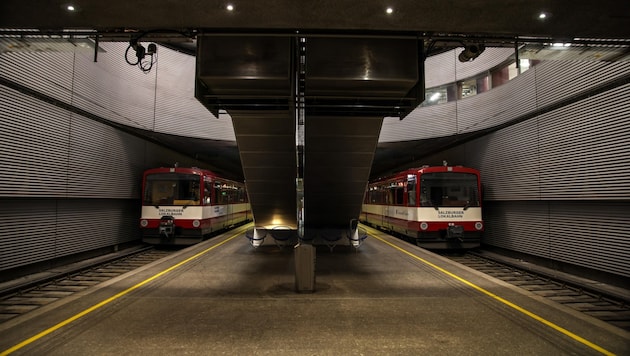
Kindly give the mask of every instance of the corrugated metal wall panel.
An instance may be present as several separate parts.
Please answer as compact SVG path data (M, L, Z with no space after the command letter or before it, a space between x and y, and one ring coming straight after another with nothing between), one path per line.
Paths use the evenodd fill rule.
M535 111L537 109L536 94L536 85L534 73L528 71L514 79L508 84L500 86L489 91L473 96L462 99L457 101L457 111L458 133L473 132L479 130L494 127L506 123L519 117Z
M429 138L453 135L457 129L456 101L444 104L426 107L424 110L415 110L411 113L403 120L396 118L385 118L382 127L379 139L379 142L393 142L425 138Z
M55 233L56 223L56 199L40 199L36 200L24 199L12 199L0 198L0 216L3 222L0 232L0 271L24 265L48 260L55 257L56 237Z
M139 239L139 233L138 220L140 216L139 200L107 199L72 199L58 201L56 232L56 248L60 255L66 255L118 244Z
M502 202L492 201L484 204L484 217L485 229L482 243L515 251L525 251L533 255L550 258L549 227L549 209L546 202L524 201L508 201Z
M6 78L16 82L29 88L39 90L60 101L66 103L70 103L72 90L72 81L74 61L74 52L41 51L33 52L19 51L21 52L4 52L0 54L0 77ZM55 40L39 39L40 43L48 43L48 45L54 47L57 43ZM5 39L0 39L0 45L9 45L14 39Z
M174 134L183 136L216 139L221 140L236 141L235 135L231 119L228 115L221 115L218 119L204 107L194 96L195 78L195 57L180 53L163 47L159 47L159 59L157 77L156 97L155 120L154 131Z
M38 196L65 196L66 190L68 151L68 134L70 127L69 113L46 103L41 102L10 89L0 86L0 126L3 130L0 139L0 196L11 197Z
M5 223L0 231L0 271L45 261L78 253L131 241L139 239L137 223L139 217L138 200L90 199L0 199L0 215Z
M75 197L108 198L140 198L139 177L141 176L144 158L144 142L138 138L125 133L103 124L75 115L73 117L70 138L70 147L67 170L69 175L68 184L68 196Z
M550 252L549 257L555 260L624 276L630 276L630 236L627 231L630 224L630 202L586 202L565 201L561 202L550 202L550 227L549 238Z
M599 61L545 61L534 67L536 74L536 84L538 105L541 107L554 103L589 89L609 80L625 76L630 70L630 62L626 61L615 62Z
M446 151L428 159L459 157L459 163L480 169L484 186L486 232L482 241L486 244L626 277L630 275L630 239L626 229L630 224L630 175L627 168L630 164L630 85L626 84L505 128Z
M148 73L142 72L138 67L127 64L124 57L128 43L107 42L101 45L107 52L98 54L98 62L94 62L93 57L82 52L77 53L73 81L74 88L73 105L103 118L126 125L143 128L149 130L153 128L157 68Z
M509 48L488 48L480 55L479 59L466 63L459 62L458 57L464 47L454 50L428 57L425 62L425 86L428 88L436 87L456 82L456 81L470 78L485 72L504 62L514 55L514 50Z
M452 108L453 102L430 106L421 106L412 111L402 122L398 123L391 119L386 119L379 142L390 142L431 138L472 132L504 124L523 116L535 114L537 110L569 98L574 95L587 93L609 80L617 79L627 75L630 70L630 62L604 62L550 61L541 63L505 84L483 93L461 99L455 102L456 108ZM411 129L405 121L411 118L430 118L433 124L424 126L423 130ZM457 122L456 131L449 131L450 125L440 125L440 123L448 123ZM432 63L437 70L448 67L445 63ZM427 64L426 72L431 73L433 68ZM444 105L444 109L436 108Z
M206 168L201 162L191 157L187 157L171 150L163 147L152 144L147 144L145 150L146 167L172 167L176 162L181 167L195 167Z
M514 55L514 49L508 48L503 48L489 47L475 60L468 62L460 62L458 59L459 54L463 51L463 48L457 49L454 52L456 80L464 80L478 75L485 72L494 67L495 67L504 62Z
M60 45L57 40L40 39L48 43L49 51L35 52L5 52L0 55L0 76L106 119L129 126L184 136L235 141L231 119L227 116L217 119L194 98L195 57L158 46L158 61L149 73L144 73L136 66L129 65L125 60L127 42L106 42L99 45L103 50L98 53L98 61L94 63L94 53L82 47ZM0 46L5 45L13 39L0 39ZM131 51L130 59L135 60L135 54Z
M597 95L541 116L540 120L540 148L541 199L630 199L630 191L630 120L630 83L611 91Z
M536 120L529 120L486 136L466 145L466 152L472 152L464 164L481 169L484 186L484 199L491 200L536 200L540 199L538 149L538 129Z
M425 61L425 87L428 88L438 87L447 84L453 83L457 81L455 66L457 59L457 55L455 51L447 51L449 52L442 53L428 57Z
M0 205L0 220L5 222L0 232L0 270L10 269L138 239L137 230L141 176L143 169L179 162L183 165L200 166L198 161L130 135L105 124L80 116L14 90L0 86L0 124L3 129L0 138Z

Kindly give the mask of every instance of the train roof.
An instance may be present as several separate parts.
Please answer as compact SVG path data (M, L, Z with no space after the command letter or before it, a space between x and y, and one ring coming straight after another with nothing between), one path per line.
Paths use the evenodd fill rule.
M234 181L228 178L224 178L217 174L212 171L195 167L160 167L158 168L153 168L145 170L144 173L145 176L149 174L160 173L174 173L195 174L202 175L220 179L228 181Z
M466 167L460 165L454 166L445 165L441 166L425 166L414 168L410 168L406 170L395 173L387 176L381 177L370 182L371 183L379 182L397 178L405 176L408 174L426 173L447 172L457 172L466 173L479 174L479 170L474 168Z

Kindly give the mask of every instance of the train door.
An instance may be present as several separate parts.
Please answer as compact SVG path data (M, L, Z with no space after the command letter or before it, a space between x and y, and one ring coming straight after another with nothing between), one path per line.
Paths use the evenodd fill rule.
M234 192L233 190L229 190L227 191L226 214L226 218L227 216L226 223L226 228L228 228L234 224L233 222L234 212Z

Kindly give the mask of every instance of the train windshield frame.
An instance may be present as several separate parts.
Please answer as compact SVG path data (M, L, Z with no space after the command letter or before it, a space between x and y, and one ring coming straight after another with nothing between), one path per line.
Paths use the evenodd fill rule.
M143 204L156 206L165 205L179 206L200 205L201 203L200 196L201 176L196 174L178 173L155 173L146 175L143 197Z
M479 180L477 175L473 173L455 172L435 172L431 173L423 173L420 178L420 206L445 207L480 207L481 205L479 190Z

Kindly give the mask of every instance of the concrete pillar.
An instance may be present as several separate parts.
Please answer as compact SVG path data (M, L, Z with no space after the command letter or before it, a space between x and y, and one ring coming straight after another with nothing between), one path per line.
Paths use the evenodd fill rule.
M315 272L316 250L313 245L305 244L299 244L294 247L295 267L295 288L297 293L306 293L315 291Z

